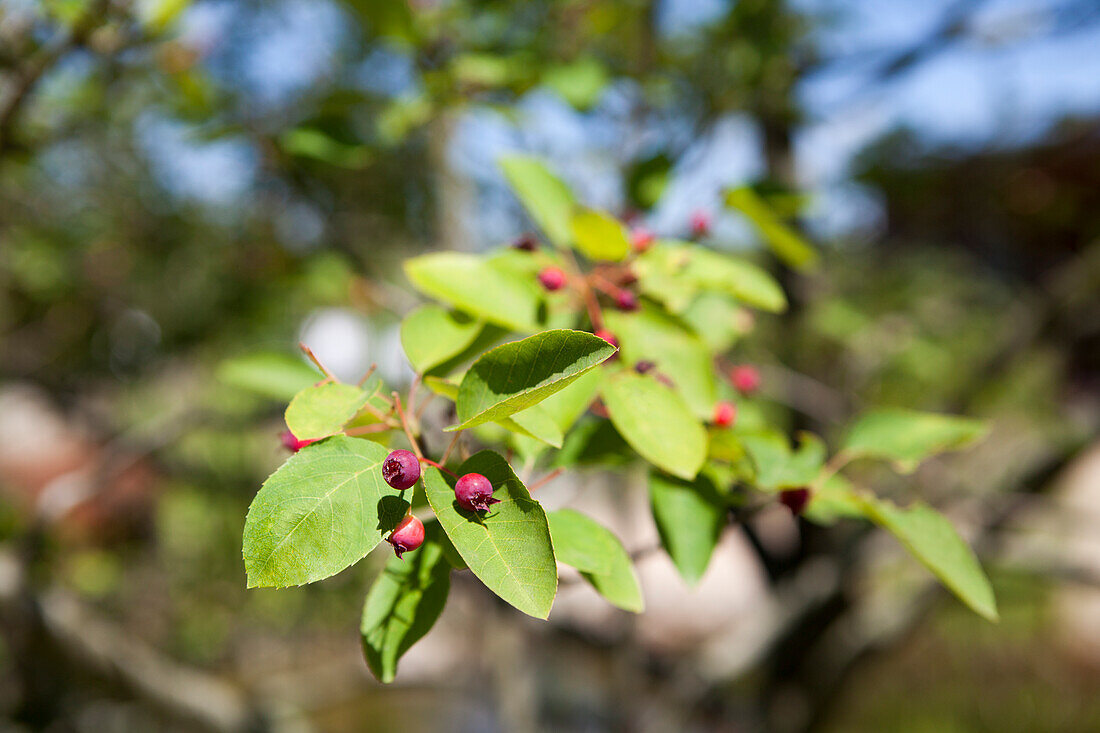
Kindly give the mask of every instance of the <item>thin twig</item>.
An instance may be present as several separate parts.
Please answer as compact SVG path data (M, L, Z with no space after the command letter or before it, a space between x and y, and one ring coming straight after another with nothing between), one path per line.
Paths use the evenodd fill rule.
M579 288L594 330L602 330L604 326L601 309L595 294L587 280L581 272L579 264L572 252L567 250L565 253L572 270L572 279L580 284Z
M417 408L415 413L415 417L418 423L427 407L436 396L434 393L429 393Z
M326 377L326 378L335 382L339 381L334 376L319 360L311 349L304 342L300 342L299 347Z
M556 478L563 472L563 468L556 468L548 474L532 484L528 488L528 492L533 492Z
M377 363L372 363L367 371L362 378L358 381L358 386L362 387L373 374L377 368Z
M410 443L413 450L419 459L426 460L417 440L414 436L409 424L406 414L402 406L399 394L395 391L391 393L395 407L400 419L401 425Z
M444 467L444 466L430 459L420 456L421 462L426 463L437 468L442 471L454 477L457 477L457 474Z
M386 423L377 423L368 425L353 427L344 430L345 435L354 437L360 435L382 432L392 429L394 427Z
M461 430L455 432L454 436L448 445L444 453L440 462L446 464L454 448L458 442L462 434Z

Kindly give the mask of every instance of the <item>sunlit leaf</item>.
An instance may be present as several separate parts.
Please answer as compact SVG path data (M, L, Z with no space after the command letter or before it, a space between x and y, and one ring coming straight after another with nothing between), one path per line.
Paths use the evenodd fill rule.
M325 437L337 433L366 403L372 394L356 386L333 382L326 383L305 388L296 395L286 409L285 418L287 426L295 436L301 440Z
M639 278L639 285L644 293L666 304L674 312L681 312L688 307L699 290L708 290L728 294L746 305L770 312L780 312L786 309L786 298L780 286L766 271L743 259L719 253L691 243L663 239L637 258L634 269Z
M781 221L767 204L748 186L726 191L726 206L737 210L750 220L776 255L788 265L797 269L808 269L816 265L818 257L816 251L793 229Z
M473 316L509 329L527 332L538 330L538 311L541 295L535 282L515 278L495 268L483 258L475 255L455 252L445 252L419 256L405 261L405 270L409 279L418 290Z
M217 376L220 381L233 387L246 390L282 402L288 402L299 392L324 378L322 374L299 358L278 352L260 352L234 357L226 360L218 367Z
M429 466L425 471L424 482L426 496L442 527L469 568L490 590L523 612L539 618L547 618L557 590L557 572L546 516L541 506L533 499L502 456L490 451L483 451L466 460L459 469L458 475L474 472L485 475L494 486L494 498L501 500L482 515L461 509L455 500L452 478Z
M402 345L409 360L417 372L424 373L458 355L477 338L483 327L482 323L464 314L449 311L436 305L424 305L408 314L402 321L400 334Z
M581 209L571 218L571 228L575 248L591 260L618 261L623 259L630 253L631 245L625 227L615 218L603 212L589 209Z
M981 421L956 416L919 412L895 408L883 408L870 411L860 416L850 430L842 449L854 457L874 457L893 461L903 472L912 472L922 460L940 452L964 447L985 435L986 427Z
M569 187L548 169L544 163L536 158L524 156L508 156L500 160L500 165L506 179L532 219L557 247L568 247L571 242L571 218L576 201Z
M380 467L389 450L373 442L342 436L336 436L308 446L293 455L266 480L250 506L244 530L243 553L249 587L283 587L313 582L333 575L355 563L373 549L404 515L408 505L407 498L384 482Z
M555 554L558 560L579 570L584 578L603 596L614 605L627 611L640 612L645 608L631 558L616 536L597 522L574 510L564 509L548 513Z

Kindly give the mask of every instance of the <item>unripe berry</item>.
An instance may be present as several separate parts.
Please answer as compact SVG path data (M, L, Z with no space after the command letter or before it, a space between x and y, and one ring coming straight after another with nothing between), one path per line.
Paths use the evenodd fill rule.
M779 501L789 509L793 515L800 515L808 504L812 494L808 488L802 487L803 488L790 489L781 491L779 495Z
M316 441L316 439L312 439L300 440L296 438L290 430L284 430L280 436L284 447L295 453L306 446Z
M620 290L616 296L616 305L620 310L630 312L638 309L638 301L636 296L631 291L625 290Z
M538 273L538 280L545 289L552 292L561 289L565 284L566 280L566 276L563 270L555 266L547 266Z
M743 394L748 395L753 393L758 390L761 384L762 380L758 370L754 366L735 366L729 373L731 382L735 388Z
M402 491L414 485L420 477L421 469L419 461L413 453L407 450L400 449L391 452L382 463L382 475L387 484L393 488Z
M519 237L513 242L512 247L521 251L532 252L538 248L538 242L534 235L530 233L525 233Z
M732 425L736 418L736 406L728 402L719 402L714 406L713 419L713 423L719 427L726 427Z
M423 524L416 516L406 515L398 524L386 541L393 546L396 555L400 560L404 552L415 550L421 546L425 538L425 529Z
M493 488L491 483L485 476L475 473L468 473L459 478L455 486L455 493L456 499L460 506L468 511L483 511L488 509L491 504L497 503L501 500L492 498Z
M613 333L605 329L601 329L596 331L594 335L604 340L608 343L617 348L619 343Z
M695 211L691 216L690 222L691 232L693 237L697 238L705 236L709 232L711 224L710 215L705 211L700 209Z
M651 247L656 238L652 232L642 226L632 230L631 237L633 249L638 253L643 253Z

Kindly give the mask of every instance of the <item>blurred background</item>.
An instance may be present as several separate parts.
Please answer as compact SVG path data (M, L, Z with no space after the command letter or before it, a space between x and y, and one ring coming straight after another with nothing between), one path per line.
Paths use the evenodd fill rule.
M0 731L1100 731L1100 5L1093 0L525 0L0 0ZM310 588L246 591L240 543L246 507L265 476L283 460L281 411L306 369L294 346L304 339L338 376L356 379L372 361L393 385L411 378L396 336L400 316L418 302L399 270L403 257L438 248L478 250L504 245L530 228L495 163L511 150L543 155L583 198L663 235L684 236L697 213L710 217L709 245L746 251L781 275L794 304L782 317L761 316L737 357L762 367L765 400L786 425L832 437L861 406L888 404L986 417L993 431L978 448L931 462L910 478L864 467L861 478L881 492L924 497L945 511L977 549L997 588L1002 621L992 626L965 610L881 534L854 523L823 530L771 511L727 532L701 584L687 589L662 555L638 561L648 612L636 617L613 610L575 582L564 587L548 624L521 617L460 573L440 623L404 660L394 686L375 684L360 656L357 630L362 598L383 554ZM546 487L545 503L584 507L638 550L656 538L637 474L592 474ZM820 268L795 275L765 252L747 222L723 206L723 189L747 183L768 194L822 250Z

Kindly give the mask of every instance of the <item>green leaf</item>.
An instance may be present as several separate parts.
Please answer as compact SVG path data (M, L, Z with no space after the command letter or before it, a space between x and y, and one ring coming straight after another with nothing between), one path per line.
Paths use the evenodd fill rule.
M603 65L596 58L584 57L567 64L551 66L543 72L542 83L555 91L570 104L577 109L583 111L588 109L596 103L609 81L609 76Z
M791 267L802 270L809 269L816 264L818 257L816 251L794 230L782 222L765 202L748 186L726 191L726 205L739 211L751 221L777 256Z
M378 680L384 683L392 682L396 674L398 661L419 639L426 635L441 614L449 593L451 565L445 556L443 532L436 521L425 526L426 540L419 549L406 553L403 558L391 557L369 591L363 608L360 631L363 651L370 670Z
M564 509L548 513L548 517L555 554L558 560L581 571L582 576L603 596L614 605L625 610L640 613L645 607L631 558L615 535L598 523L575 510Z
M508 418L504 418L499 423L506 428L548 444L556 448L561 448L564 438L563 433L551 416L539 404L513 414Z
M581 415L583 415L595 398L604 376L604 370L594 369L583 374L566 387L544 399L539 405L551 418L562 432L569 430Z
M221 363L217 371L217 378L224 383L236 388L246 390L282 402L288 402L300 391L323 379L323 375L301 359L279 352L259 352L230 358Z
M799 434L799 449L792 451L786 436L775 430L763 430L738 434L738 439L749 455L756 470L754 485L760 489L771 491L809 486L819 475L826 458L826 447L818 437L805 431Z
M586 332L562 329L542 332L521 340L504 344L491 350L475 361L463 378L455 405L460 424L447 430L463 429L503 418L534 405L563 388L614 354L616 349L602 339Z
M500 165L507 181L533 220L557 247L568 247L571 242L571 218L575 204L575 199L569 187L546 167L544 163L536 158L524 156L508 156L500 160Z
M292 456L266 480L250 506L244 530L243 553L249 587L284 587L309 583L334 575L358 561L374 548L404 515L409 502L383 481L380 466L390 450L373 442L342 436L335 436L306 447Z
M854 486L842 475L834 473L826 479L823 485L815 485L812 490L811 498L803 513L806 519L820 525L831 525L841 518L865 518L865 513Z
M548 520L556 559L581 571L606 575L611 569L611 553L615 546L622 547L617 538L601 525L578 511L570 509L562 509L546 513Z
M694 417L682 397L650 376L624 372L605 380L601 393L612 423L628 444L649 462L676 476L689 480L695 477L705 460L707 448L707 434L700 422Z
M703 292L694 298L689 305L679 316L706 344L712 353L720 353L728 351L746 332L746 312L731 297L715 292Z
M402 321L400 335L402 345L410 362L418 373L424 373L462 353L479 335L484 324L462 313L452 312L435 305L424 305L408 314Z
M607 328L618 337L623 362L630 366L641 360L653 361L657 371L671 379L674 386L697 417L708 418L712 415L717 393L711 352L704 342L675 319L646 304L643 308L632 313L609 311L605 314Z
M603 212L590 209L581 209L571 218L571 229L575 248L591 260L616 261L624 259L631 251L631 244L624 226L615 218Z
M486 476L494 487L494 498L501 500L482 516L459 508L454 498L453 479L428 466L424 475L425 494L442 527L469 568L490 590L521 611L538 618L547 618L556 595L557 573L546 516L541 506L531 496L503 457L491 451L482 451L469 458L459 469L458 475L475 472Z
M343 427L367 402L372 395L356 386L333 382L326 383L305 388L295 396L286 409L285 418L287 426L299 440L323 438L339 432Z
M704 574L714 549L727 522L727 509L709 478L702 474L693 481L685 481L652 471L648 479L653 515L663 544L680 574L690 584L695 584Z
M476 255L452 252L445 252L419 256L405 261L405 271L412 284L424 294L442 301L473 316L509 329L528 332L539 328L538 311L542 296L534 280L528 281L514 278L496 268L484 259Z
M902 472L912 472L924 458L942 451L961 448L984 436L987 427L980 421L961 417L893 408L881 408L864 413L852 427L842 448L854 457L874 457L893 461Z
M662 240L638 257L634 266L642 292L665 304L674 312L681 312L689 306L698 290L721 292L734 297L744 304L770 312L782 312L787 306L786 298L779 284L764 270L744 260L712 251L694 244L672 240Z
M978 614L991 621L999 619L992 588L972 550L944 516L923 502L916 502L905 508L860 492L858 497L868 518L888 530L923 564L961 600Z
M605 467L626 465L636 456L620 434L608 420L592 418L581 420L574 429L570 431L566 437L561 450L554 458L554 466L565 468L596 466Z

